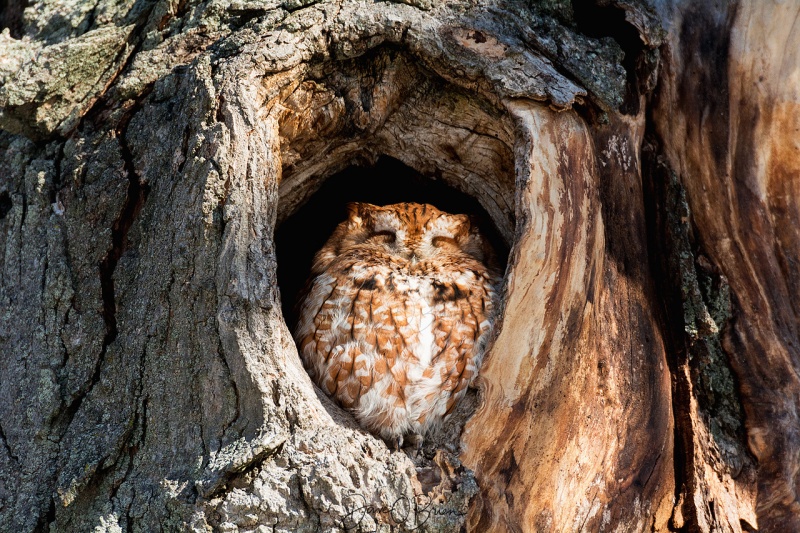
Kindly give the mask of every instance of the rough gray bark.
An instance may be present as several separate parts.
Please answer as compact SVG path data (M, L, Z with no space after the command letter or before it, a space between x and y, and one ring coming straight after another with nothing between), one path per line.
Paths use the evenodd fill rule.
M800 44L796 5L766 6L753 0L706 6L681 1L409 2L235 0L50 2L7 2L0 42L0 209L0 527L8 531L392 531L648 531L800 530L796 452L800 445L797 275L800 258L800 175L794 137L800 115L800 81L792 74ZM480 379L478 395L415 461L366 433L314 387L302 367L282 312L273 232L332 175L353 164L368 164L385 154L478 199L511 249L504 293L505 308Z

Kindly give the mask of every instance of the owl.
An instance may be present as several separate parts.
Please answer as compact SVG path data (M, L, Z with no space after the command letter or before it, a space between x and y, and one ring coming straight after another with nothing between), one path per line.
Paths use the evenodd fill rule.
M348 215L314 257L310 279L300 305L295 337L307 372L320 388L355 416L362 426L399 449L406 435L420 442L425 433L448 417L478 372L491 330L494 313L498 306L498 287L501 277L491 246L466 215L447 214L428 204L402 203L382 207L363 203L348 204Z

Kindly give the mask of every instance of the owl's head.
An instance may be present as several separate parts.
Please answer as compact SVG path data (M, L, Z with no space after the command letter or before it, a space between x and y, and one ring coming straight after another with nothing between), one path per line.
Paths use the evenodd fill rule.
M422 261L460 257L469 257L482 263L494 263L493 251L468 215L446 213L429 204L403 203L381 206L364 203L350 203L348 207L348 218L338 226L328 243L332 254L341 255L356 248L379 252L397 258L403 258L412 263Z

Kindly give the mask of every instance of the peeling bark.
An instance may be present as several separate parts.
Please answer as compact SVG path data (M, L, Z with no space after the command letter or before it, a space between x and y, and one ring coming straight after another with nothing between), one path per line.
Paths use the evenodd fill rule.
M785 531L799 529L798 476L800 361L796 296L800 287L800 175L798 161L797 5L739 1L722 5L618 0L525 2L139 1L6 3L0 24L0 172L0 529L11 531L416 531ZM417 457L390 450L316 389L303 369L289 330L290 291L279 285L275 233L335 175L354 165L371 166L389 156L414 173L472 197L509 250L502 312L475 392ZM391 174L374 176L375 185L403 197Z
M799 13L797 5L746 2L721 6L675 6L665 71L654 107L654 133L660 140L666 165L685 190L696 270L704 276L719 279L731 298L730 316L720 323L711 305L690 303L689 307L711 308L695 320L713 326L690 333L691 344L714 342L710 354L731 369L733 404L741 403L745 419L719 425L720 409L713 405L725 398L725 389L715 392L716 399L695 392L699 411L691 423L708 436L698 438L715 440L718 446L705 446L704 454L724 453L710 472L695 477L705 500L711 500L709 486L718 494L715 507L699 502L696 520L722 530L738 530L740 519L750 527L770 531L794 530L800 527L800 505L797 500L798 392L797 371L799 367L797 291L798 223L798 175L796 171L797 81L787 74L797 63L798 30L793 23ZM735 446L732 458L725 445L743 422L746 443ZM697 50L714 60L699 62ZM755 462L757 483L753 483L751 461Z

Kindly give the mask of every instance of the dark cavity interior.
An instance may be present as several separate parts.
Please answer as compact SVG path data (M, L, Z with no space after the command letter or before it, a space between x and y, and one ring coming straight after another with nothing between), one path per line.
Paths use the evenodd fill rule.
M288 326L293 332L296 322L296 303L308 278L314 254L321 248L337 226L346 216L346 205L350 202L366 202L379 205L407 202L427 203L449 213L472 215L496 251L501 267L505 268L509 250L486 212L476 199L441 182L424 176L397 160L383 155L373 166L351 166L327 179L315 193L295 212L286 218L276 231L275 238L278 269L277 274L284 315Z

